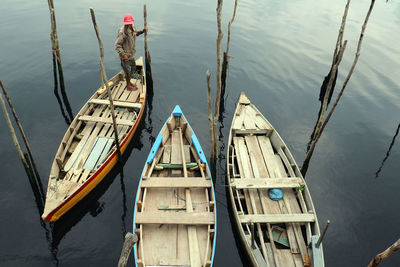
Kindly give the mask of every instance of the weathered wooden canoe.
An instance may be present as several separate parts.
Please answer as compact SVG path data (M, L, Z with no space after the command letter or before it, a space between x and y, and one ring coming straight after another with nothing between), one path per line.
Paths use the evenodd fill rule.
M106 175L113 167L118 160L111 114L107 91L104 87L95 92L78 113L66 132L58 149L51 168L47 191L45 206L42 218L48 221L56 221L90 192ZM133 136L143 115L146 101L146 82L142 57L135 61L138 69L138 79L130 80L137 83L138 91L127 91L123 72L117 73L108 83L110 87L113 99L121 153L125 151Z
M295 266L324 266L322 245L316 248L315 244L320 234L317 218L311 197L306 184L290 152L278 133L254 105L250 103L246 95L242 93L235 111L230 131L227 154L227 177L232 208L236 225L244 248L253 266L282 266L286 267ZM284 197L280 200L272 200L275 196L279 199L282 192Z
M212 266L214 255L216 232L216 211L214 189L208 165L203 151L195 134L178 105L174 110L162 128L151 150L145 165L137 192L134 216L134 231L139 237L139 241L134 250L136 266Z

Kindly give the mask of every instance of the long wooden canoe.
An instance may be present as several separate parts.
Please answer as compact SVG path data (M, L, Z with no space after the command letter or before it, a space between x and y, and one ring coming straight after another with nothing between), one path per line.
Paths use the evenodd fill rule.
M305 266L324 266L322 245L317 248L315 244L320 234L317 218L310 193L297 165L287 147L277 132L267 120L242 92L235 111L230 131L227 154L227 178L231 205L241 242L253 266L274 266L278 267Z
M42 218L47 221L56 221L75 205L99 184L116 163L118 159L108 95L104 87L94 93L75 117L65 134L58 149L51 168L48 185L45 206ZM138 73L138 78L130 81L137 83L138 91L127 91L123 72L118 73L107 83L110 87L114 106L121 154L125 151L133 136L143 115L146 101L146 80L142 57L136 61Z
M139 237L139 241L134 249L136 266L191 266L195 267L206 266L212 266L214 255L216 232L216 211L214 189L207 161L199 142L193 130L177 105L174 110L162 128L148 156L141 178L136 197L133 225L134 231Z

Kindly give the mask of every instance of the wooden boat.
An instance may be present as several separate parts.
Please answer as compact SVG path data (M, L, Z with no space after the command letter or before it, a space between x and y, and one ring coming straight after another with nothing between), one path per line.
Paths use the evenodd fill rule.
M162 128L148 156L141 178L136 197L134 216L134 231L139 237L139 241L134 249L136 266L212 266L214 256L216 223L216 211L214 189L208 165L204 153L194 132L178 105L174 110Z
M51 168L48 185L45 206L42 218L47 221L56 221L90 192L106 175L118 161L109 99L104 86L93 94L76 116L70 125L64 136L58 149ZM130 80L138 85L138 91L126 91L126 82L122 71L108 81L111 91L115 113L121 154L125 151L133 136L143 115L146 101L146 82L142 57L136 61L138 73L138 79Z
M277 132L267 120L242 92L235 111L230 131L227 154L227 176L230 199L235 221L242 244L253 266L282 266L286 267L295 266L324 266L322 245L317 248L315 244L320 234L317 218L310 193L297 165L287 147ZM278 195L283 193L283 199Z

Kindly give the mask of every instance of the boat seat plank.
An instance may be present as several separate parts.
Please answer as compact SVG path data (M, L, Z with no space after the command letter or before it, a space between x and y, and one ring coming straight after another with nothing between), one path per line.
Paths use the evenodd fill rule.
M179 131L174 131L172 132L171 141L171 164L182 164L182 156L180 148L180 140Z
M113 101L113 105L116 107L134 108L139 109L143 106L142 105L141 103L137 103L120 101ZM110 101L107 99L93 99L89 101L89 103L94 104L106 105L110 105Z
M165 145L164 147L164 151L161 161L161 163L168 164L171 162L171 145Z
M210 212L137 212L135 216L135 224L167 224L190 225L209 225L215 223L215 217L214 213Z
M94 122L111 124L113 123L112 118L94 117L96 116L94 116L83 115L79 117L79 120ZM132 121L128 120L116 119L116 124L121 125L131 126L135 123Z
M271 131L270 129L233 129L233 134L238 135L269 135Z
M234 118L232 124L232 129L242 129L244 116L245 116L243 110L244 106L240 105L235 117L234 115Z
M212 187L212 183L209 179L199 178L158 178L152 177L141 182L141 187L154 188L205 188Z
M64 170L67 171L75 164L77 159L87 144L87 141L89 137L90 133L95 126L95 123L91 122L88 122L80 133L83 135L82 139L81 139L73 152L67 161L64 166ZM102 113L102 109L97 109L93 112L93 116L98 116Z
M136 83L138 90L134 91L131 91L127 99L127 102L132 102L130 103L136 102L139 95L142 90L142 85L139 80L139 83ZM136 103L140 105L142 104L138 103Z
M245 129L249 130L256 129L257 129L254 119L253 115L251 113L250 109L251 109L250 105L246 105L243 111L245 115L243 122L245 127Z
M315 222L315 215L313 214L249 214L245 215L241 214L239 216L239 220L243 223L296 223Z
M100 155L105 154L102 152L109 152L107 151L106 151L106 147L109 143L111 140L111 145L113 140L113 139L102 137L96 137L96 140L92 147L91 151L84 165L83 164L83 169L85 169L94 170L98 161L99 161Z
M235 179L231 186L236 187L236 189L253 189L251 188L257 189L280 188L296 188L301 186L304 185L304 181L300 178L262 178L246 179L240 178L242 179Z

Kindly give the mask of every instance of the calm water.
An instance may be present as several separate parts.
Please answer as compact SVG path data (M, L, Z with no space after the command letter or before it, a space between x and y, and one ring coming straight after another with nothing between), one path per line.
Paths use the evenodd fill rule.
M132 229L132 212L139 177L153 139L175 104L180 104L206 151L209 143L207 113L205 71L210 68L215 91L216 1L148 1L149 44L152 57L155 93L145 121L135 143L131 147L122 172L115 170L99 188L59 223L51 225L41 222L35 197L13 145L4 119L0 119L1 174L0 201L0 266L116 266L125 232ZM307 179L321 225L329 218L332 223L324 241L326 266L366 266L372 257L399 238L399 205L400 141L395 142L378 178L374 176L385 156L399 123L400 81L400 5L398 1L378 0L369 22L359 62L342 100L317 147L308 172ZM233 25L230 52L232 57L228 81L222 132L222 149L226 142L236 100L241 90L245 90L248 96L279 131L299 164L303 161L307 143L315 122L319 107L318 96L323 77L328 73L345 2L324 0L270 1L239 0L237 15ZM56 150L67 128L53 92L49 15L47 1L2 0L0 6L0 78L6 86L28 135L46 190L48 172ZM67 91L74 115L100 84L98 68L99 52L88 8L94 7L105 50L105 63L109 77L121 69L113 45L124 14L129 12L134 15L137 28L143 27L143 1L115 1L54 1ZM230 222L225 189L225 160L223 151L216 181L216 194L218 202L218 227L215 266L246 266L240 256ZM363 19L369 5L368 1L356 0L351 4L345 35L349 42L340 71L337 83L340 87L354 56L356 44ZM225 0L223 11L224 33L232 14L234 1ZM400 255L395 254L381 266L400 266ZM139 37L137 45L138 55L143 54L143 38Z

